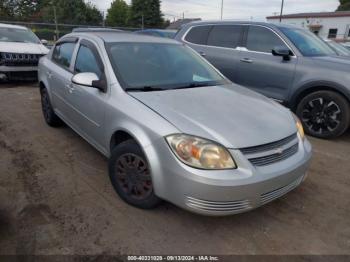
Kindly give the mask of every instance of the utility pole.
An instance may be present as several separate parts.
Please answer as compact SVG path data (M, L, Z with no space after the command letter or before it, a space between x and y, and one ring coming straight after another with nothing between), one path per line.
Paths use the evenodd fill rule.
M103 27L105 27L105 11L102 11L103 18L102 23Z
M284 0L282 0L281 8L280 17L280 24L282 21L283 12L284 6Z
M221 0L221 20L223 20L223 16L224 4L224 0Z
M185 12L183 12L183 21L185 18Z
M56 8L55 6L53 7L54 13L54 18L55 26L56 40L60 39L59 38L58 24L57 17Z
M144 15L142 13L142 30L144 30Z

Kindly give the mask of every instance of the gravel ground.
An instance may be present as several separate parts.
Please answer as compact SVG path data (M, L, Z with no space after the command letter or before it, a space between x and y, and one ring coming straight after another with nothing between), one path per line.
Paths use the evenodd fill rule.
M82 255L113 254L256 254L350 254L350 133L336 140L327 141L310 138L314 148L314 155L308 178L301 186L284 197L254 211L247 213L223 218L203 217L189 213L167 203L152 211L139 210L129 206L119 199L113 190L107 174L107 160L68 127L53 129L46 125L41 114L38 88L34 85L0 85L0 254L78 254Z

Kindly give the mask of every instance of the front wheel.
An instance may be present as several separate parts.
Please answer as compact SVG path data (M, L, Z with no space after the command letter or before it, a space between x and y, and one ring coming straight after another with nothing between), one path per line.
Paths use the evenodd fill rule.
M144 209L151 209L160 204L161 200L155 195L153 185L150 168L146 158L139 145L134 140L128 140L115 147L109 161L109 174L113 187L122 199L129 204Z
M306 133L315 137L327 139L337 137L341 135L349 128L350 116L350 109L349 104L345 98L341 95L332 91L318 91L308 95L302 99L297 108L297 114L303 124Z

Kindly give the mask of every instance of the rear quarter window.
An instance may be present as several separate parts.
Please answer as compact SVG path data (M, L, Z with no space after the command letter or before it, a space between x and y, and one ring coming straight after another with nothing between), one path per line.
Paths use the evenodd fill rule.
M186 41L190 43L204 45L206 45L209 33L212 27L213 26L198 26L191 28L189 32L187 34L185 38Z

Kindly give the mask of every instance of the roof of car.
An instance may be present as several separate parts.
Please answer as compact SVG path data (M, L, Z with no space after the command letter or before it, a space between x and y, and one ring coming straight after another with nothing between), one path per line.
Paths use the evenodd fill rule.
M296 28L295 26L287 24L281 23L274 23L264 22L252 21L232 20L211 20L207 21L200 21L192 22L188 24L185 25L185 27L195 26L196 25L205 25L209 24L213 25L219 24L223 25L228 24L226 25L233 24L243 24L256 25L260 25L270 27L275 27L280 28L285 27L292 28Z
M28 30L28 28L23 26L8 24L6 24L0 23L0 28L8 28L19 29Z
M124 32L123 31L119 32L90 32L76 33L72 33L66 36L74 37L75 36L93 36L97 37L101 39L105 42L107 43L120 42L134 42L159 43L180 44L180 43L175 40L164 38L155 37L146 35L136 34L128 32Z

